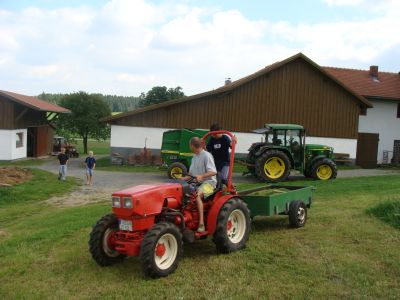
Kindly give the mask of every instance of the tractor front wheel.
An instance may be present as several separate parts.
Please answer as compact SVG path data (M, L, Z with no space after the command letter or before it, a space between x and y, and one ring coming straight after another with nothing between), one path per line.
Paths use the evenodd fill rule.
M183 248L182 235L179 229L174 224L167 222L163 222L155 225L147 232L141 245L140 255L140 259L142 266L142 268L146 276L153 278L163 277L173 273L176 269L183 252Z
M89 250L92 255L93 259L101 266L107 266L115 264L121 262L126 256L115 250L115 233L118 229L118 220L114 214L109 214L102 217L96 224L93 228L90 234L89 245Z
M246 203L242 200L238 198L232 198L223 205L219 213L217 220L217 227L213 237L213 240L216 245L217 251L221 253L229 253L244 248L249 236L251 225L250 213Z
M179 179L187 175L187 169L185 165L183 163L179 162L173 162L169 167L167 171L167 174L170 179Z
M321 180L327 180L336 178L337 174L337 170L336 165L333 161L327 158L326 158L319 160L312 166L311 170L311 174L314 179Z
M283 181L287 179L290 173L291 166L290 161L288 157L284 152L276 150L270 150L263 153L261 157L257 159L255 167L256 173L258 177L261 181L270 182L276 182Z

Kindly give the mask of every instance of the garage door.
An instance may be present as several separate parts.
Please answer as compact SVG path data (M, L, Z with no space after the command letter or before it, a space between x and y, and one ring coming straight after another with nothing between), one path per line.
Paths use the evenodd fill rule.
M364 168L372 168L376 167L377 163L377 157L379 138L379 134L371 133L358 133L357 149L356 160L356 164Z

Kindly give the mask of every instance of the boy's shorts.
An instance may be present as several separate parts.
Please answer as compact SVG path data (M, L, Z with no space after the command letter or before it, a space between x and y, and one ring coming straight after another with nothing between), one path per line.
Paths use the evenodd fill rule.
M93 169L87 168L86 169L86 174L89 176L93 176Z
M206 198L212 194L213 192L214 194L214 188L211 184L207 182L204 182L198 186L194 185L196 184L192 184L191 183L190 188L192 191L202 192L204 196L204 198Z

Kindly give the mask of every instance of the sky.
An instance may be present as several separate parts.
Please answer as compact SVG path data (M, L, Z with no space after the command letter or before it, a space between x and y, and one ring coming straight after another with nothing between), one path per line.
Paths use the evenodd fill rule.
M379 71L400 72L400 0L279 0L248 1L230 0L217 1L207 0L69 0L52 1L48 0L0 0L0 89L30 95L37 95L42 92L55 93L69 93L79 91L130 96L136 96L158 85L170 87L181 86L186 95L190 95L207 91L222 86L226 77L235 80L255 72L265 66L301 52L320 65L361 69L368 69L370 65L379 65Z

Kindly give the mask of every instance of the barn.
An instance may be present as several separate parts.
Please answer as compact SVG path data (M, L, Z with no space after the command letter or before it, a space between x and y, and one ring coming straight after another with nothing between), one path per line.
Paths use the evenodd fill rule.
M54 129L51 124L51 120L58 114L63 113L69 113L69 110L54 104L48 103L37 98L6 91L0 91L0 160L11 160L29 157L37 157L49 154L52 150Z
M155 152L159 151L163 132L168 129L175 128L208 128L212 122L219 122L225 129L235 132L238 137L238 153L245 153L252 143L261 139L259 135L250 132L254 129L263 127L265 123L291 123L303 125L307 131L307 143L321 143L335 147L335 152L346 153L352 158L356 157L359 120L360 114L364 114L373 105L369 101L347 86L303 54L299 53L282 61L270 65L248 76L232 82L228 81L223 86L213 90L176 100L150 106L110 117L104 120L111 125L111 142L112 152L117 152L126 156L146 146Z

